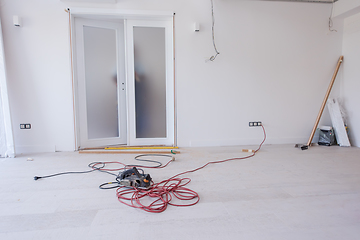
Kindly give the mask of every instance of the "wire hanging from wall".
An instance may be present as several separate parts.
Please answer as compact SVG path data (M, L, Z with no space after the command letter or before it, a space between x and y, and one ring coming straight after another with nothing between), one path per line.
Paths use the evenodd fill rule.
M212 21L212 40L214 49L216 54L210 57L207 61L214 61L216 58L220 53L221 52L218 52L215 41L215 34L214 30L215 20L214 11L213 0L211 0L211 5Z
M337 32L337 30L335 29L333 29L333 22L332 18L334 5L335 0L332 0L331 12L330 15L328 24L329 28L329 31L332 32Z

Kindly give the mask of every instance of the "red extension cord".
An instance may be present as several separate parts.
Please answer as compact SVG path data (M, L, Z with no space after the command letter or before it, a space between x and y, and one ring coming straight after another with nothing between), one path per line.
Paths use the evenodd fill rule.
M258 148L250 155L243 157L233 158L215 161L211 161L198 168L180 173L168 179L152 185L149 189L145 189L122 187L117 188L116 193L119 201L130 207L141 209L148 212L157 213L165 211L168 205L177 206L191 206L197 204L199 201L199 195L194 191L185 187L192 180L189 178L177 178L181 175L194 172L204 168L210 164L215 164L235 160L241 160L253 157L259 151L266 139L266 135L265 128L262 126L264 137ZM171 203L173 197L183 201L191 201L190 203L182 204L177 204ZM171 162L171 159L167 164L162 167L165 167ZM144 202L151 202L147 204Z

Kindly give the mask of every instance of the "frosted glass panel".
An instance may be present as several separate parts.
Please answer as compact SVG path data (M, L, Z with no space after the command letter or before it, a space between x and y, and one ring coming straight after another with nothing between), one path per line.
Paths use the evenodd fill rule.
M116 47L116 31L113 29L109 29L84 26L84 45L85 67L86 97L87 120L88 134L88 139L119 137L118 121L117 90L117 70Z
M135 77L135 100L136 122L136 138L166 138L166 84L165 43L165 28L159 27L134 27L133 31L134 35L134 55Z

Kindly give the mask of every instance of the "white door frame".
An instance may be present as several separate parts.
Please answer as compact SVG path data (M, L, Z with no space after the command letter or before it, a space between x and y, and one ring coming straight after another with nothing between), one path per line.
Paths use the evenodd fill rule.
M159 139L136 139L135 137L134 124L130 124L130 120L133 120L133 111L130 111L130 93L134 93L128 81L126 84L127 112L127 125L128 129L127 140L127 145L154 145L159 144L174 145L176 141L175 136L175 109L174 72L173 27L173 20L174 12L146 11L139 11L110 9L100 9L72 8L74 9L69 9L71 18L71 25L72 29L71 34L71 38L74 40L75 32L75 18L79 17L84 18L104 20L109 20L113 21L117 19L125 19L125 27L127 20L147 20L152 22L155 21L166 21L166 60L167 64L166 69L166 97L167 137ZM78 150L81 145L79 127L80 125L78 113L78 105L80 100L77 94L78 88L76 85L77 81L74 80L74 99L75 117L76 147ZM75 49L76 42L73 41L72 50L72 56L74 68L73 73L73 79L77 78L76 63L76 47ZM129 74L131 67L128 60L124 62ZM125 30L125 42L129 34ZM128 59L129 54L125 53L126 58ZM129 79L128 74L125 79Z

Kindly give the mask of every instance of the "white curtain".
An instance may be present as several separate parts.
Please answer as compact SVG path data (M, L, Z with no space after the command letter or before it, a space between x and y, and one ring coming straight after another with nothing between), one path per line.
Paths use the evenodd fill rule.
M0 21L0 157L15 157L15 152L12 127L10 111L7 88L5 61L3 43L2 31L1 24L1 19Z
M6 154L6 140L5 127L4 118L2 101L1 86L0 87L0 157L4 157Z

